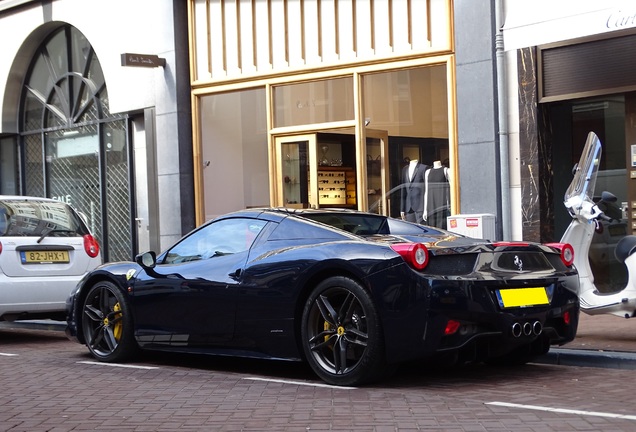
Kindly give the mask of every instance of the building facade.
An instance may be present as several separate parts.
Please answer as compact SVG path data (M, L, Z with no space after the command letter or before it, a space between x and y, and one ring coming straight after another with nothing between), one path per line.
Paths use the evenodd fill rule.
M193 207L192 155L187 32L187 5L183 1L117 0L107 2L78 0L43 1L5 0L0 3L0 37L2 41L0 69L0 193L5 194L47 196L68 202L84 214L92 230L98 236L106 260L131 259L138 250L163 248L194 226Z
M517 155L510 166L520 178L519 187L513 194L521 205L513 210L521 224L520 238L538 241L559 241L571 219L563 206L563 197L572 177L572 168L579 158L589 131L596 132L603 145L600 170L595 195L606 189L617 196L617 204L605 209L615 221L594 237L590 261L598 283L603 283L608 291L625 286L627 276L623 265L615 260L613 249L619 239L636 231L636 132L634 118L636 114L636 75L634 70L636 39L636 6L630 1L611 0L602 2L585 0L541 1L529 2L506 1L506 20L503 26L509 85L509 114L514 130L511 134L511 148L515 148Z
M421 210L424 222L444 228L447 214L494 214L497 240L558 241L570 220L561 201L588 132L595 131L605 146L597 193L606 188L618 196L612 238L601 244L599 265L620 283L625 276L613 268L611 245L636 229L636 134L634 122L636 83L631 52L636 44L636 10L629 0L574 0L521 2L508 0L136 0L132 2L87 0L4 0L0 2L0 194L43 195L67 201L83 212L102 244L107 260L130 259L138 250L162 250L197 225L222 213L248 207L268 206L352 208L396 216ZM409 165L424 164L422 209L401 207Z
M68 201L85 214L103 246L107 260L128 259L145 249L161 250L200 223L229 211L256 206L335 207L365 210L400 217L406 209L401 205L409 165L419 162L422 167L422 220L444 228L448 214L489 213L496 216L497 238L519 235L521 223L511 218L507 198L515 188L513 172L508 183L507 132L500 127L501 120L496 19L502 0L355 0L184 0L137 0L133 2L86 0L5 0L0 3L0 36L4 41L0 71L0 193L42 195Z
M446 215L459 211L458 141L456 131L455 61L453 29L453 3L447 0L408 1L280 0L269 1L189 0L194 145L194 172L197 224L238 208L268 205L294 207L337 207L367 210L399 217L405 209L400 208L404 169L411 162L426 165L432 182L438 166L443 174L435 183L443 182L438 202L430 193L424 203L423 219L445 227Z

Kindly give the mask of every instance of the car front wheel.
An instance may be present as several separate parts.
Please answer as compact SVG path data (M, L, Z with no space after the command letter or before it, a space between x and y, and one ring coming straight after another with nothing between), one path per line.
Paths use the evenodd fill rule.
M305 304L302 317L301 332L304 353L314 372L325 382L336 385L358 385L370 382L381 378L386 368L384 343L380 320L375 306L369 294L357 282L345 277L331 277L320 283L311 293Z
M128 301L121 291L111 282L103 281L92 286L86 296L82 306L82 327L86 344L93 356L99 360L109 362L116 362L130 359L137 350L137 345L134 339L131 311Z

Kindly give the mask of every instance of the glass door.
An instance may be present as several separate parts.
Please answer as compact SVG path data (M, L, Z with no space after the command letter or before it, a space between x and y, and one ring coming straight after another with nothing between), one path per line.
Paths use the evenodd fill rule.
M280 136L275 137L276 161L276 196L274 205L295 208L344 208L365 210L379 214L388 215L390 206L388 160L388 131L366 129L366 148L356 152L355 135L344 130L326 131L311 134ZM366 152L366 157L359 157L360 152Z
M293 208L318 208L318 183L316 143L316 134L284 136L274 138L277 156L276 161L276 205Z
M389 176L386 167L388 167L388 132L383 130L366 129L366 164L368 207L370 212L376 213L384 215L389 215L389 200L392 198L388 196Z

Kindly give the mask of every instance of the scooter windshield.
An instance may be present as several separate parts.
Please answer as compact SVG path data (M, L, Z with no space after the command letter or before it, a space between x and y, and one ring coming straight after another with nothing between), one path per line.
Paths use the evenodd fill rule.
M587 140L579 162L576 166L573 180L567 190L564 198L566 202L571 198L578 196L583 200L587 200L593 202L592 198L594 193L595 184L600 163L601 153L601 142L595 133L589 132Z

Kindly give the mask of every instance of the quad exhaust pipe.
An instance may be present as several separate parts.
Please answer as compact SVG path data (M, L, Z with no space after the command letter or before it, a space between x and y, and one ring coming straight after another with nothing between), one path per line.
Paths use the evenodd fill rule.
M529 322L522 323L518 322L512 323L511 330L513 337L517 338L523 336L521 335L528 336L534 335L537 336L541 334L543 329L541 324L539 321Z

